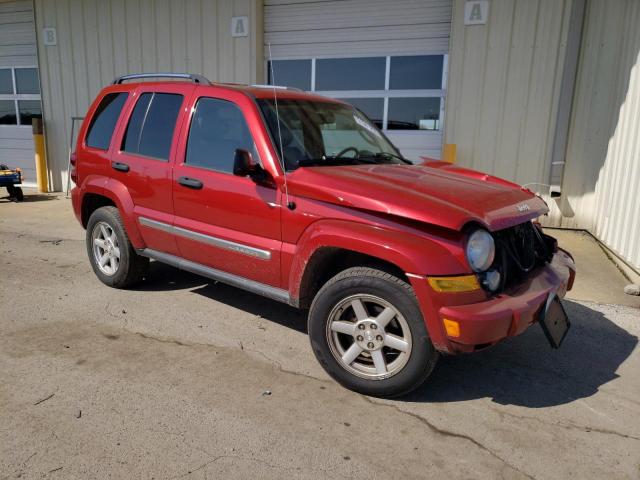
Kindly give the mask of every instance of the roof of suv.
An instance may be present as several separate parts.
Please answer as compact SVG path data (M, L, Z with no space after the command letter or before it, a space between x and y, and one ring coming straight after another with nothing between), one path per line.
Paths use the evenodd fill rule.
M204 77L199 75L183 73L144 73L121 76L117 78L113 81L112 85L124 86L123 81L150 78L179 78L182 80L164 80L151 82L147 81L142 82L138 81L132 82L125 84L131 89L135 88L141 85L150 86L164 86L184 83L184 80L191 80L200 89L220 89L240 91L254 98L265 99L269 99L274 97L274 91L277 92L277 97L284 99L300 99L321 101L339 103L343 103L341 101L296 89L286 87L269 85L251 85L235 83L223 83L211 82Z

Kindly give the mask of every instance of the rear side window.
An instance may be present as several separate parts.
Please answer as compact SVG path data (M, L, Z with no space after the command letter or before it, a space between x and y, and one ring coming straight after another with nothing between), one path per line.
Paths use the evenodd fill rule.
M198 100L191 124L188 139L185 164L224 172L233 173L235 149L243 149L252 153L254 160L259 161L253 140L241 110L234 104L228 101L204 97Z
M137 154L163 160L168 160L177 118L183 99L183 95L162 93L143 93L137 102L131 115L123 141L122 150L130 153Z
M90 125L86 139L86 143L88 146L104 150L108 150L114 130L122 109L127 98L128 94L124 92L106 94L100 103L94 115Z

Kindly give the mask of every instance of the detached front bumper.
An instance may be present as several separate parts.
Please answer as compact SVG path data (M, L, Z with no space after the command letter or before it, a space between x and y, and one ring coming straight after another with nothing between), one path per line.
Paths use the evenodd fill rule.
M574 262L570 255L560 249L554 256L551 262L535 271L524 283L515 288L488 299L470 298L461 302L450 297L445 304L443 295L435 296L432 290L427 296L429 287L422 282L413 282L426 319L431 339L438 350L450 353L461 353L472 352L492 345L506 338L520 334L539 319L540 312L546 310L548 300L556 295L561 299L572 286L576 270ZM445 318L459 323L458 335L454 337L447 334L443 326ZM447 294L453 296L457 294Z
M575 277L575 265L572 258L562 250L554 255L551 262L540 269L523 284L512 290L501 294L492 299L478 303L458 306L444 306L439 309L440 320L448 319L456 321L460 324L460 335L454 338L448 337L453 352L469 352L492 345L505 338L520 334L538 320L540 312L546 309L548 299L557 296L562 299L571 288Z

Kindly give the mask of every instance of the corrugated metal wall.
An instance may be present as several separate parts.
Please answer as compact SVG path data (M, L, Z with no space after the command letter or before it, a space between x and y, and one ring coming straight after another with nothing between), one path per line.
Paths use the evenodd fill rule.
M588 229L640 272L640 3L636 0L588 0L566 158L563 186L563 196L558 208L554 208L553 223L558 226Z
M22 66L37 66L36 41L33 11L33 5L31 0L22 0L16 1L0 0L0 67L7 66L11 67Z
M559 96L572 0L491 0L487 25L464 26L464 0L454 0L449 69L449 85L446 107L445 142L457 144L457 157L460 164L525 184L532 182L548 183Z
M37 65L36 42L33 5L31 0L10 1L0 0L0 67L32 67ZM35 185L35 171L34 148L32 129L28 126L0 125L0 162L12 167L21 167L23 171L26 185Z
M451 0L360 0L338 1L296 0L265 0L265 42L271 43L273 58L290 58L316 56L331 57L338 57L374 54L379 55L402 54L448 53L451 16Z
M91 102L100 89L118 76L126 73L164 71L201 73L213 81L250 83L263 81L262 26L262 0L189 0L182 2L167 0L35 0L37 29L41 32L43 27L56 27L58 42L57 46L44 46L39 39L40 66L46 135L52 186L56 191L65 187L67 174L66 170L71 116L83 116ZM249 16L249 37L231 38L231 20L232 16Z

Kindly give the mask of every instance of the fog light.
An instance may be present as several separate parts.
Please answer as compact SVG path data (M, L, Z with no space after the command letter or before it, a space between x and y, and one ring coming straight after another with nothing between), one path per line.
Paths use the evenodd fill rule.
M496 291L500 285L501 277L500 273L496 270L490 270L482 274L481 278L482 285L487 289L491 291Z
M458 322L454 320L447 319L443 319L443 323L445 328L446 334L450 337L456 337L454 338L460 337L460 326Z

